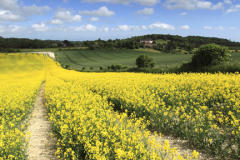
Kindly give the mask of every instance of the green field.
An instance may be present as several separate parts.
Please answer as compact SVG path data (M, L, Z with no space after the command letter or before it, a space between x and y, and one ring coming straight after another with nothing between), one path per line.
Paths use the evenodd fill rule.
M157 39L156 41L155 39L156 45L157 43L164 44L164 43L167 44L170 40Z
M100 66L106 67L113 64L115 65L119 64L123 65L127 65L131 67L135 66L136 59L139 55L144 54L149 55L149 56L154 58L154 62L155 60L157 66L164 65L164 66L168 65L181 64L183 60L184 61L190 61L192 56L193 55L185 54L171 54L156 52L140 50L107 50L79 50L75 51L56 51L55 53L57 56L58 61L64 66L69 65L71 69L80 69L85 66L88 70L91 66L95 68L95 69L99 69Z
M165 66L178 65L184 62L182 61L187 62L191 61L192 54L178 54L162 53L157 51L151 50L146 50L140 49L142 50L87 50L65 51L55 51L58 60L63 66L70 65L70 69L76 69L78 70L83 68L81 67L86 67L84 68L88 69L92 66L95 69L99 69L100 66L106 67L113 64L115 65L119 64L124 65L129 65L127 66L132 67L136 66L135 63L136 59L139 55L144 54L148 55L151 57L153 57L155 62L156 62L156 66ZM240 63L240 53L238 52L232 52L231 55L231 62L239 61Z

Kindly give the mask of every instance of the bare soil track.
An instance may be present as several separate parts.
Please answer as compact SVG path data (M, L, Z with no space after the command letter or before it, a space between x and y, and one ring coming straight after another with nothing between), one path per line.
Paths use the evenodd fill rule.
M44 104L44 84L42 84L39 96L38 96L33 110L31 115L30 116L31 118L29 124L28 130L31 134L29 141L27 153L29 155L28 159L31 160L55 160L56 158L55 154L56 150L56 140L49 135L52 133L51 126L50 122L46 119L47 114L47 110L45 105Z

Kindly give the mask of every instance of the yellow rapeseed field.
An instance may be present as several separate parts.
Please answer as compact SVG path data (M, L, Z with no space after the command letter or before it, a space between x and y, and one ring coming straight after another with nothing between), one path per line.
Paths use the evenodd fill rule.
M176 148L171 148L168 141L162 144L155 140L161 133L173 135L187 140L198 148L204 148L210 152L223 158L240 159L240 123L240 106L240 77L238 73L232 74L224 74L220 73L212 74L207 73L159 74L129 73L83 73L64 69L56 62L49 58L44 59L44 55L28 54L0 54L0 135L0 159L23 159L25 155L24 140L25 135L23 133L25 126L20 126L30 111L42 82L45 81L45 96L49 119L58 137L58 146L56 154L59 159L197 159L199 153L195 151L191 155L184 157L178 155ZM160 132L151 137L147 127L154 128Z
M25 55L27 54L7 54L9 55L0 54L0 159L25 159L27 155L25 155L27 144L26 144L24 131L26 126L25 125L21 125L23 121L29 114L33 105L41 85L44 80L44 58L42 54L37 56L33 54Z

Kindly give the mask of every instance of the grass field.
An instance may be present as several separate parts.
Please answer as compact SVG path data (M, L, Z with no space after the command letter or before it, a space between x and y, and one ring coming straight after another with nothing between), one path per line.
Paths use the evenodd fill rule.
M100 66L106 67L113 64L116 65L118 64L125 65L132 67L136 66L135 63L137 57L142 54L146 54L154 58L154 61L156 61L156 66L164 66L179 65L184 61L186 62L191 61L192 54L170 54L148 49L141 49L139 50L92 50L88 50L66 51L56 51L55 53L57 56L58 61L64 66L69 65L70 65L70 69L82 69L82 67L89 69L90 67L94 67L94 69L99 69ZM240 53L238 52L232 52L231 54L231 58L232 58L231 62L240 61Z
M56 51L55 54L56 54L59 61L63 66L70 65L71 70L72 69L80 69L85 66L88 70L91 66L97 69L101 66L106 67L113 64L115 65L119 64L123 65L127 65L131 67L135 66L136 59L139 55L144 54L146 54L154 58L154 61L156 61L156 65L164 65L164 66L168 65L181 64L183 60L184 61L190 61L192 55L182 54L170 54L150 51L140 50L107 50L93 50L95 51L87 50L80 50L76 51Z
M167 42L171 41L169 40L157 39L156 41L155 39L156 45L158 43L163 44L163 43L167 44Z

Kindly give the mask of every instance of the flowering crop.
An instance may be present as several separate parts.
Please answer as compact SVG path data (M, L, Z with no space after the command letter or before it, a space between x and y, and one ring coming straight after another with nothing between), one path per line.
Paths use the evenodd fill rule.
M40 87L44 79L44 60L43 55L25 54L10 54L6 55L0 54L0 113L0 159L23 159L26 157L25 152L27 146L25 140L26 137L23 131L24 131L26 126L22 125L23 120L27 117L32 107L35 100Z
M47 70L45 94L46 102L49 112L49 119L52 123L54 131L58 134L59 139L57 152L58 158L73 159L166 159L184 159L183 157L177 154L176 148L170 148L168 141L163 144L161 144L155 140L154 136L150 139L150 132L145 128L147 124L143 117L135 118L132 114L132 119L129 119L126 113L119 114L118 112L114 112L111 103L108 103L108 97L93 93L91 87L94 87L85 79L88 74L80 73L75 71L65 70L58 66L52 61L48 59L47 66ZM192 156L197 158L197 152ZM87 77L91 79L95 77Z

